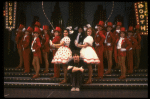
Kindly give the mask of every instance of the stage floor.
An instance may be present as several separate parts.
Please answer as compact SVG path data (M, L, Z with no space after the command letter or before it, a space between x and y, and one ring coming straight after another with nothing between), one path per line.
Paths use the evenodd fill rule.
M78 92L71 92L70 89L47 89L31 88L4 88L4 97L7 98L148 98L148 90L146 89L80 89L80 91Z

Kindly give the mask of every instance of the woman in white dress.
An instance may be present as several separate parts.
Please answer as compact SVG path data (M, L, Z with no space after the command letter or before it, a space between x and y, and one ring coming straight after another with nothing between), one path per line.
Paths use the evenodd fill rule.
M68 82L67 81L67 65L66 65L72 58L72 53L69 47L71 39L70 41L70 38L68 37L69 31L66 29L65 28L63 35L65 36L61 39L60 44L53 44L51 41L51 39L49 43L50 43L50 46L57 48L58 48L58 49L53 58L51 63L58 64L62 64L64 72L64 79L61 83L60 81L60 84Z
M75 45L78 47L82 48L80 51L80 58L84 60L83 61L87 63L88 64L89 76L88 81L84 84L91 84L92 82L92 78L91 80L93 71L92 68L92 64L99 64L100 62L100 61L95 51L92 46L94 41L93 39L94 35L94 31L91 27L87 29L86 34L87 35L83 42L83 45L79 44L75 41Z

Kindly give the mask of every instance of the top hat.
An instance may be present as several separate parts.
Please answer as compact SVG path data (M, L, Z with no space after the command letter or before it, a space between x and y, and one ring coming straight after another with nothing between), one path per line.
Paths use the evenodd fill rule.
M40 27L41 26L40 22L36 21L34 25Z
M55 32L56 31L61 32L61 28L60 27L56 27L54 31Z
M49 26L47 25L43 25L43 30L49 30Z
M25 26L21 24L20 24L18 29L22 30Z
M96 25L103 27L104 27L104 22L102 21L98 21L100 22Z
M108 22L107 25L107 27L112 27L113 29L113 25L112 22Z
M134 29L140 29L140 25L136 25L136 28Z
M120 30L122 32L126 32L126 31L125 27L121 27Z
M135 32L133 30L133 26L129 26L128 31L129 32Z
M34 28L34 33L36 33L40 34L41 30L37 27Z
M33 28L29 26L26 30L27 31L31 33L32 31L33 33Z
M117 22L117 25L115 26L122 26L122 23L121 22Z

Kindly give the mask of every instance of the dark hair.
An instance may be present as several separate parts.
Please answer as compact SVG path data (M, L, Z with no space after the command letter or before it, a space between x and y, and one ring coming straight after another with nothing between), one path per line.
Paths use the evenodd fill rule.
M78 32L80 27L82 30L83 31L84 31L83 26L79 26L78 28Z
M68 38L69 36L70 38L69 29L64 29L63 32L63 34L65 30L67 30L68 34ZM62 35L62 39L64 36L65 35Z
M61 36L63 34L61 32L57 31L56 29L53 33L53 37L55 32L56 31L58 32L58 36Z
M73 50L72 52L72 56L74 56L76 54L80 56L80 52L77 50Z
M125 38L127 36L127 32L125 32L121 31L118 35L119 35L120 38L121 32L123 32L125 34Z

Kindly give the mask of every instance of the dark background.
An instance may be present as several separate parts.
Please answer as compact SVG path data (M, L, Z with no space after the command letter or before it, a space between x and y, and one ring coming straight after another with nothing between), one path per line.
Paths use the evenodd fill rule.
M71 25L74 27L78 25L79 24L85 25L88 23L92 25L92 27L96 27L94 26L100 21L98 20L103 20L104 22L107 20L116 24L117 20L122 22L124 26L127 30L129 25L135 26L136 24L134 8L134 6L133 6L135 2L114 2L114 6L113 6L113 1L107 2L108 1L95 2L91 2L87 1L89 2L44 2L44 9L47 16L50 21L53 22L54 27L59 26L62 28L66 28L67 26ZM17 2L16 26L16 30L19 26L19 24L24 24L26 28L29 26L33 26L33 25L35 21L39 21L43 27L43 25L49 25L50 29L52 29L49 23L44 15L42 8L42 1L38 2ZM19 56L17 52L17 48L15 42L15 29L11 32L5 29L5 23L4 21L5 17L3 16L2 24L3 26L3 47L4 57L3 61L4 63L4 67L14 67L18 66L19 62ZM140 68L147 68L148 66L148 36L140 36L142 37L141 46L141 59ZM5 8L4 6L5 2L3 2L3 3L3 11ZM111 14L112 8L113 7L114 7L113 10L112 14ZM10 44L10 48L8 47L8 43ZM109 19L109 17L110 13L111 15ZM61 22L62 19L62 24Z

